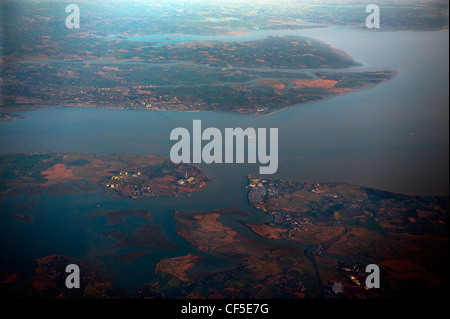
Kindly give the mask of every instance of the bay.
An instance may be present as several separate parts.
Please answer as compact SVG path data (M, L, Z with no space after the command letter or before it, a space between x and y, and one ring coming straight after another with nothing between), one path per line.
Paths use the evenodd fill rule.
M0 124L0 153L48 150L60 152L65 151L94 152L98 154L121 153L155 154L168 157L173 142L169 139L170 131L177 127L192 128L192 120L201 119L203 127L216 127L222 130L227 127L279 128L279 169L276 174L268 177L300 181L343 182L396 192L420 195L448 195L449 174L448 167L449 123L448 32L378 32L342 27L296 31L257 31L251 34L251 40L277 34L310 36L319 39L345 51L364 66L347 71L387 69L400 71L396 77L387 82L372 88L323 101L289 108L265 117L254 117L245 115L203 112L183 113L167 111L140 111L53 107L21 113L26 119ZM190 196L174 198L165 197L133 200L94 193L88 194L69 194L57 197L43 196L14 198L5 198L1 203L0 220L2 224L0 258L10 261L2 264L2 272L19 270L23 274L30 274L35 265L33 260L54 253L85 259L109 273L119 287L134 289L154 280L154 266L160 259L197 252L176 233L176 224L170 215L173 210L202 211L235 206L250 212L254 223L269 219L248 205L246 187L248 174L257 175L259 164L200 164L211 179L210 185L203 191ZM100 234L112 228L101 218L86 219L87 215L98 209L149 209L155 223L162 226L165 236L178 245L178 250L154 250L126 266L113 260L118 251ZM34 218L31 224L10 217L19 202L36 201L32 211ZM131 219L127 227L135 227L143 221ZM233 40L247 40L250 35L235 35ZM212 265L216 262L211 258L208 263Z

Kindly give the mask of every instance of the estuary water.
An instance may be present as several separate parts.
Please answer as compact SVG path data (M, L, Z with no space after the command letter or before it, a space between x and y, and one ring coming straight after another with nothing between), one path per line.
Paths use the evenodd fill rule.
M91 152L103 154L124 152L146 154L156 154L167 157L173 144L168 137L175 127L184 127L192 131L192 120L201 119L203 128L216 127L223 131L227 127L279 128L279 168L277 173L267 177L300 181L343 182L396 192L420 195L449 195L449 106L449 69L448 58L449 52L448 31L436 32L384 32L342 27L297 31L257 31L251 34L233 36L233 41L260 39L272 35L298 35L316 38L346 52L364 66L350 70L398 70L398 75L389 81L372 88L323 101L289 108L264 117L208 112L184 113L165 111L141 111L51 107L22 113L27 118L0 124L0 153L7 153L45 150ZM0 256L2 260L1 273L16 272L29 275L35 266L34 259L51 254L59 254L86 259L112 275L117 286L132 289L154 280L154 265L162 258L181 256L194 251L192 247L176 234L176 224L170 215L173 210L200 211L236 206L250 212L253 222L260 222L269 218L249 206L246 188L248 175L258 175L259 164L200 164L201 168L210 176L211 182L206 189L191 196L173 198L127 199L98 194L70 194L58 197L42 196L24 196L4 199L0 204L1 212ZM154 223L162 226L164 235L180 247L176 250L155 250L127 265L113 261L119 250L100 234L113 228L101 217L86 219L87 215L97 210L126 209L149 209ZM34 218L31 224L9 217L16 209L18 202L33 201L33 210L29 212ZM141 220L129 217L124 230L136 228ZM213 269L215 259L211 257L208 262Z

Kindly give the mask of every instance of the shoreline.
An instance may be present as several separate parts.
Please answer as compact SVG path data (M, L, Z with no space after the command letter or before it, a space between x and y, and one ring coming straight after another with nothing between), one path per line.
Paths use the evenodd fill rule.
M121 110L144 111L161 111L178 112L195 113L200 112L234 114L248 116L265 117L283 110L308 104L317 103L341 96L362 91L379 85L391 80L397 76L400 70L392 70L390 79L386 79L381 82L374 85L366 85L358 89L351 89L352 91L339 94L334 96L324 97L318 100L313 100L286 106L267 113L255 113L231 112L216 110L201 110L197 109L189 110L165 109L155 108L128 108L117 106L102 106L70 105L32 105L26 109L27 105L25 104L14 106L8 106L0 109L0 115L11 112L22 112L33 111L52 107L59 108L65 108L108 109ZM23 119L27 117L20 115L9 120L3 121L0 118L0 123L10 122L17 119ZM353 73L363 73L368 71L356 71ZM385 71L383 70L373 70L373 72L378 71ZM307 81L314 81L312 80L304 80ZM358 67L357 65L352 67ZM325 73L328 71L322 71Z

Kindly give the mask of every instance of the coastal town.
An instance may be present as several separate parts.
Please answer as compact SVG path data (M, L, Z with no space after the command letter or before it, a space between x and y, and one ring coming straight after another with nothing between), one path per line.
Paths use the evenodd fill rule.
M345 220L346 224L350 226L358 226L374 230L381 230L383 227L401 232L405 231L412 234L419 234L420 230L431 229L442 231L443 225L448 224L448 215L441 212L446 204L436 205L437 198L431 197L420 199L416 197L382 191L340 183L324 183L300 182L262 179L249 176L249 187L248 199L250 204L254 207L273 216L275 225L292 230L307 230L308 225L312 225L316 222L324 222L332 224Z
M306 230L308 225L312 224L311 219L307 216L303 215L299 215L297 211L289 209L277 208L279 209L274 209L267 207L264 203L266 199L277 197L282 197L295 192L299 192L307 190L311 185L309 183L301 184L290 181L278 181L262 179L249 176L250 184L246 187L250 188L248 196L249 201L252 206L264 212L274 216L274 221L275 225L280 226L285 229L292 229Z
M438 280L432 276L424 275L424 269L431 269L428 263L430 253L427 249L431 236L436 239L434 244L444 250L448 242L448 198L436 196L412 196L343 183L304 182L272 180L249 176L248 195L249 203L255 208L273 217L273 221L265 224L246 225L256 234L267 239L285 240L306 246L305 254L314 266L320 280L322 293L325 298L338 299L348 299L383 298L387 291L366 289L365 280L368 277L364 267L371 262L379 265L383 272L386 286L398 285L397 280L406 286L409 280L417 280L424 291L436 284ZM330 254L342 256L337 262L329 258ZM417 257L416 251L422 252L423 256Z

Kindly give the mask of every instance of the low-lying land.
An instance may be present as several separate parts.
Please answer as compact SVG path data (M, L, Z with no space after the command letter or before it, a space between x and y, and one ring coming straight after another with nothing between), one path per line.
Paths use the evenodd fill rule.
M401 294L408 290L416 292L428 293L437 287L443 287L448 280L447 270L449 261L440 258L448 254L449 242L448 221L449 197L425 197L404 195L341 183L303 183L255 178L250 177L249 200L252 206L273 216L273 223L258 225L247 225L251 230L265 238L286 240L307 245L322 264L324 277L333 279L332 273L337 271L338 267L330 267L329 254L363 260L377 264L385 271L383 281L396 293ZM355 272L354 263L349 266L339 266L340 273L360 284L364 283L356 279L357 275L352 272L361 274L361 270Z
M279 36L255 41L243 42L195 41L174 45L170 44L139 50L135 48L129 49L138 54L130 60L119 56L97 58L93 56L83 56L62 61L50 56L45 59L6 63L3 69L5 75L1 80L2 97L0 106L4 111L23 110L51 105L60 106L156 110L228 112L255 115L266 115L291 106L322 100L380 84L392 78L397 72L386 70L378 70L359 72L341 72L335 71L360 65L344 52L335 49L320 41L305 37ZM301 71L307 69L319 69L324 71L308 74Z
M155 267L156 281L142 286L135 294L115 289L112 284L88 267L83 271L93 274L76 296L61 286L58 270L69 260L62 256L50 256L39 260L35 277L19 279L14 273L3 278L2 288L14 294L47 297L57 294L63 298L80 298L118 296L133 298L348 298L363 299L367 298L388 299L399 297L429 297L442 292L448 282L448 261L440 257L448 253L449 244L448 225L449 197L422 197L403 195L340 183L303 183L262 179L250 177L249 201L254 207L273 216L273 222L254 224L245 221L250 215L241 209L231 208L200 212L173 211L172 216L178 224L176 232L196 250L187 254L161 259ZM148 253L150 248L172 249L172 243L163 237L157 225L142 225L135 229L125 232L114 229L104 233L104 237L111 239L120 250L114 259L126 264ZM125 223L128 218L139 218L147 223L152 221L147 211L126 210L122 211L101 211L90 214L89 218L105 216L112 225ZM375 262L381 269L382 289L365 289L365 265ZM208 258L219 258L222 266L211 268ZM237 222L238 228L230 227ZM93 285L101 290L92 290Z
M37 194L47 193L57 195L76 192L91 191L99 188L111 192L114 196L138 198L157 196L177 196L202 190L210 181L200 168L192 165L180 164L174 164L168 159L154 155L117 154L101 156L94 154L72 152L64 153L42 152L40 153L23 153L0 155L0 196L20 193Z

